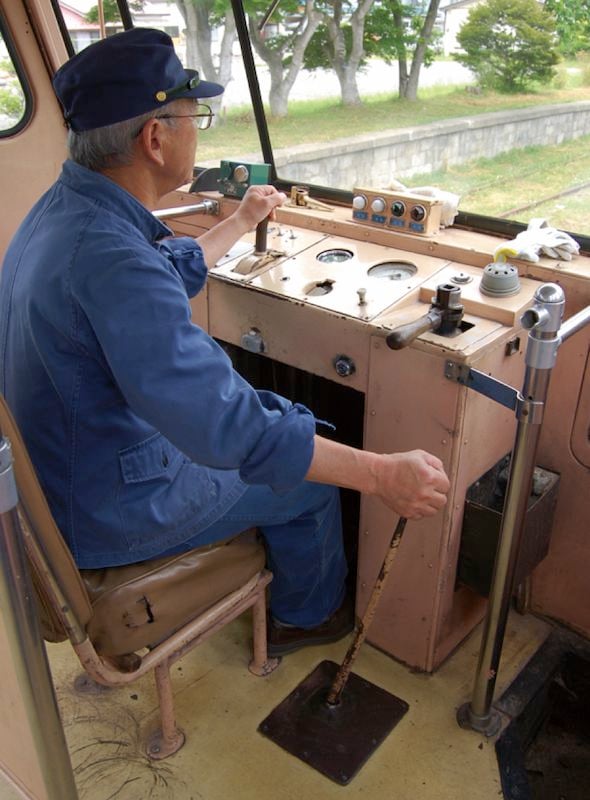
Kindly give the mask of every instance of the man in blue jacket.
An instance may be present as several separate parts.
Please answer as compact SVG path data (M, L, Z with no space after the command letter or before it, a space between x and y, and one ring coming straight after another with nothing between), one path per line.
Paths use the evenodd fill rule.
M198 127L208 126L212 112L198 101L221 93L224 89L183 68L166 33L136 28L91 45L66 63L53 79L69 130L69 156L59 178L28 214L8 249L2 272L0 318L1 388L21 428L54 516L80 568L115 566L187 550L235 535L247 527L258 526L265 539L273 573L269 654L280 655L305 645L336 640L352 628L352 616L343 602L346 571L337 485L380 496L396 512L414 519L435 513L444 505L449 484L440 460L422 451L385 455L360 451L320 437L311 411L273 393L253 389L236 371L219 345L191 320L189 299L204 286L208 270L236 241L286 199L272 186L251 187L234 213L197 239L176 236L150 212L167 193L191 181Z

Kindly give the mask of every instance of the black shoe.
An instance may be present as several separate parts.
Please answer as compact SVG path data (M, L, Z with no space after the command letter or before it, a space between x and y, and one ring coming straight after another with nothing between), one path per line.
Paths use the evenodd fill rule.
M273 657L281 656L307 646L332 643L342 638L354 630L354 613L351 601L346 597L341 606L328 619L318 626L308 629L282 625L270 619L268 624L267 641L267 648L268 656Z

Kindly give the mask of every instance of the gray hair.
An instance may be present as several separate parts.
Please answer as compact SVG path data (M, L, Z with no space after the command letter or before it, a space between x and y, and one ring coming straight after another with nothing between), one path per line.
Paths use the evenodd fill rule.
M145 124L152 118L157 118L170 112L170 104L160 109L114 124L77 133L71 130L68 133L67 147L71 160L82 166L97 172L113 167L128 165L132 162L133 154L133 144ZM165 119L166 124L175 125L176 119Z

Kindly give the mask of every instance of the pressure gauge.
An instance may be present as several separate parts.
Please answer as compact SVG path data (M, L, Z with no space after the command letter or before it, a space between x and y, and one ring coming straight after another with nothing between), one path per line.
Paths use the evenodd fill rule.
M382 214L386 207L385 200L381 197L377 197L372 200L371 207L372 211L378 214Z
M371 277L383 278L395 281L407 280L417 273L417 267L410 262L400 261L390 262L383 262L370 267L367 274Z

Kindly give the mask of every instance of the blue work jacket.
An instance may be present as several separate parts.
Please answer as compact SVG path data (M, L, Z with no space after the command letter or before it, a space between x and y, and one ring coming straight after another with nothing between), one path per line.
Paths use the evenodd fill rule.
M172 238L172 232L126 191L107 178L67 160L57 181L31 210L11 242L3 266L0 288L0 387L18 422L55 518L80 568L129 563L150 558L196 535L224 514L251 484L267 484L280 493L301 483L311 463L316 420L308 409L267 391L255 391L235 370L221 347L191 320L190 298L202 288L208 274L200 246L190 237Z

